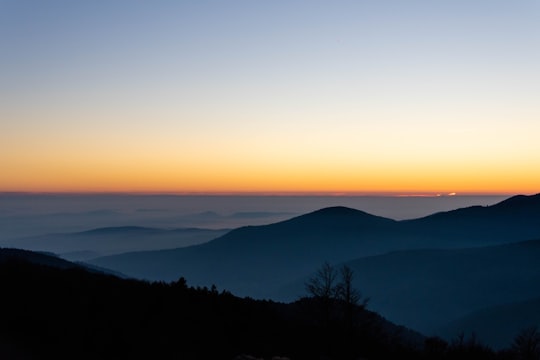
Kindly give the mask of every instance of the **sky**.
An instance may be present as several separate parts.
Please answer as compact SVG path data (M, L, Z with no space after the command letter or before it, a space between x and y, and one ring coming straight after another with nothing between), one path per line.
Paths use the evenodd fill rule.
M255 1L168 1L106 0L86 1L0 0L0 192L99 192L409 194L468 193L487 194L540 193L540 0L459 0Z

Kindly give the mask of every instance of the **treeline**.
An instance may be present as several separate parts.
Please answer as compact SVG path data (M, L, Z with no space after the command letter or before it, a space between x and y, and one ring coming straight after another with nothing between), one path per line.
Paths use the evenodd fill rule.
M428 339L404 328L393 325L374 313L366 310L363 303L353 305L342 299L334 299L326 314L319 296L306 297L290 304L286 304L235 297L228 292L212 288L191 288L183 278L171 283L147 282L121 279L113 276L88 272L81 268L62 269L15 260L0 261L0 358L21 359L97 359L148 359L234 359L243 353L265 359L280 356L294 360L309 359L385 359L402 356L424 359L513 359L524 354L517 351L495 352L473 341L464 339L451 343L432 338Z

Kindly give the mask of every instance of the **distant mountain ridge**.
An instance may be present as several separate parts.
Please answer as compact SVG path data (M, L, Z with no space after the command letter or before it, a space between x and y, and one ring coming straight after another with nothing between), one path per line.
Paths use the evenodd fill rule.
M138 278L171 281L182 275L190 278L195 283L208 286L215 283L239 294L260 297L268 297L286 281L309 274L324 261L342 262L361 257L385 253L390 251L420 248L452 248L489 245L511 241L520 241L540 236L540 223L534 214L540 211L540 195L513 198L492 206L460 209L415 220L397 221L369 214L362 211L343 207L332 207L319 210L274 224L238 228L205 244L179 249L121 254L116 256L93 259L91 263L116 270ZM529 207L534 216L520 216L518 220L508 204L518 203L520 208ZM481 214L483 221L469 220L471 211Z
M362 211L341 207L333 207L316 211L274 224L238 228L206 244L173 250L124 254L92 260L93 264L123 268L131 275L152 280L173 280L182 274L198 284L209 285L216 283L242 295L255 295L249 290L258 288L257 296L268 296L267 286L277 285L295 275L309 273L325 259L333 262L346 260L353 253L359 253L367 248L374 252L378 246L375 241L370 240L377 234L395 238L398 223L393 220L368 214Z
M371 303L372 308L398 323L403 324L427 333L432 333L454 319L463 317L470 313L485 308L540 297L540 288L534 285L540 283L540 240L530 240L522 242L484 247L461 249L422 249L391 252L387 254L360 258L346 263L354 270L356 275L355 284L373 299Z
M420 219L397 221L345 207L326 208L270 225L241 227L205 244L179 249L129 253L93 259L90 263L119 271L137 278L171 281L183 275L198 285L209 286L213 284L230 290L239 295L291 301L304 293L302 281L291 287L287 287L297 279L305 279L326 260L334 264L349 263L357 274L357 286L369 296L375 309L392 320L423 330L431 331L446 322L486 306L498 305L500 301L517 301L540 295L528 282L540 281L539 253L540 242L527 240L540 238L540 195L513 197L492 206L476 206L438 213ZM503 294L494 300L489 298L496 295L497 284L503 284L514 291L514 297ZM434 316L431 320L420 314L434 304L441 307L440 316ZM414 284L422 284L435 290L422 300L423 290ZM482 295L481 288L487 286L488 290ZM454 296L460 300L452 304ZM469 292L471 296L462 295Z
M10 241L7 246L38 251L46 251L55 253L73 261L86 260L92 257L137 251L178 248L206 242L218 237L229 231L228 229L216 230L212 229L192 228L164 229L136 226L121 226L117 227L111 227L97 228L84 231L69 233L60 233L21 238Z
M486 245L510 241L521 241L535 238L540 235L540 194L529 196L517 195L491 206L475 206L437 213L422 218L402 221L406 230L419 232L431 236L435 235L442 239L459 241L466 245L477 245L480 240L484 240ZM467 242L470 238L473 242Z
M444 212L440 212L417 219L407 220L403 220L403 222L419 222L428 219L441 219L445 218L452 219L458 218L464 216L472 216L470 215L481 216L505 215L507 216L520 215L535 216L540 215L540 193L533 195L517 195L490 206L472 206Z
M540 297L527 300L488 307L482 309L468 314L442 327L438 331L439 335L449 338L454 337L461 333L470 334L475 334L481 342L496 349L505 348L510 346L513 338L524 329L538 327L540 326Z
M503 208L510 207L514 210L519 209L535 210L538 211L538 206L540 206L540 193L532 195L516 195L504 200L490 208Z
M83 235L104 234L130 233L139 233L144 232L153 233L165 231L166 230L147 227L135 226L120 226L116 227L109 227L97 228L89 230L73 233L73 235Z

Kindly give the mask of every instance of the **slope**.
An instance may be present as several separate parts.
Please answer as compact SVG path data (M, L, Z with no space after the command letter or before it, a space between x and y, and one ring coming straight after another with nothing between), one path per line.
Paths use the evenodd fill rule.
M523 241L540 237L540 194L530 196L518 195L491 206L476 206L458 209L451 211L438 213L419 219L401 221L402 228L405 232L412 233L425 238L433 238L439 243L444 243L453 247L489 245L508 242Z
M0 324L0 357L36 359L117 359L121 358L138 359L158 358L193 359L232 359L241 354L246 353L269 359L281 354L296 359L331 358L359 358L382 359L394 357L398 353L419 352L424 336L394 325L372 312L356 307L354 313L355 332L347 331L340 316L332 317L331 331L316 320L319 314L317 300L305 299L289 304L238 298L227 292L188 287L184 279L170 284L142 282L87 272L79 268L64 269L27 262L0 262L0 308L10 310L4 312Z
M134 251L141 251L177 248L203 243L225 234L229 230L216 230L192 228L171 229L173 230L133 226L98 228L81 232L52 234L15 239L10 241L7 246L32 250L52 252L59 254L70 260L87 260L89 256L94 257Z
M535 298L530 300L489 307L469 314L446 325L437 331L438 334L447 338L451 338L456 336L461 333L474 333L480 341L496 349L507 348L512 345L512 341L522 330L533 327L540 328L540 298Z
M383 255L358 259L347 263L356 273L355 285L371 298L370 307L393 321L430 334L447 324L468 314L489 307L531 299L540 296L540 289L536 284L540 283L540 240L480 248L443 250L415 250L395 252Z
M388 238L388 242L395 238L397 222L355 210L341 207L335 207L317 211L282 222L270 225L245 227L234 230L219 238L205 244L181 249L132 253L94 259L90 263L124 272L132 276L154 280L173 280L181 276L189 277L194 283L208 286L214 283L242 295L259 296L267 296L272 293L273 288L293 277L309 273L323 261L343 261L351 257L351 253L360 254L366 251L377 251L379 244L375 236Z
M367 256L386 253L390 251L425 248L456 248L522 241L540 236L540 195L514 197L490 207L474 207L436 214L425 218L400 222L368 214L362 211L341 207L327 208L271 225L239 228L203 245L171 250L131 253L93 259L90 263L116 270L134 277L155 280L171 280L187 275L195 284L206 285L215 284L232 290L239 294L257 297L275 297L275 291L290 280L308 274L325 261L336 263Z

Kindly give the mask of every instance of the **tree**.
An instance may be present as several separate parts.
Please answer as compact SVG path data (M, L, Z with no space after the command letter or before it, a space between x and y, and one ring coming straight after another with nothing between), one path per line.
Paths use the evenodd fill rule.
M326 261L306 283L306 289L310 295L314 297L318 304L321 323L324 330L324 339L329 339L337 335L338 339L334 337L334 341L338 341L334 345L342 358L354 358L355 350L356 345L354 340L357 332L359 311L367 305L367 298L362 301L362 297L359 291L353 287L354 272L349 266L343 265L338 271ZM332 346L330 341L326 342L326 353L330 355Z
M344 356L348 358L354 358L355 350L355 336L357 332L358 322L358 315L359 311L367 306L368 298L362 300L362 294L353 286L354 272L348 265L343 265L340 269L340 281L337 286L337 294L342 306L343 323L346 336L343 346L344 350Z
M529 360L536 360L540 359L540 333L537 327L530 327L521 331L516 337L513 342L512 348L516 354L518 359Z
M366 307L369 300L369 298L362 299L361 293L353 286L354 272L348 265L343 265L338 271L326 261L306 283L306 289L310 295L316 298L330 300L339 300L348 305ZM339 283L338 281L339 274Z
M337 273L335 269L327 262L324 262L320 269L317 270L316 274L307 281L306 285L306 289L312 296L316 298L329 300L337 297L337 289L336 285Z
M342 301L347 305L353 306L357 305L363 308L366 307L369 300L370 299L366 298L361 302L362 296L358 290L353 287L354 271L347 265L343 265L340 269L340 281L337 285L336 291L338 299Z
M337 272L328 262L324 262L322 266L316 272L306 283L306 291L314 298L315 303L318 308L317 314L322 328L322 336L320 344L324 353L329 354L332 352L332 344L333 332L331 328L331 315L337 296Z

